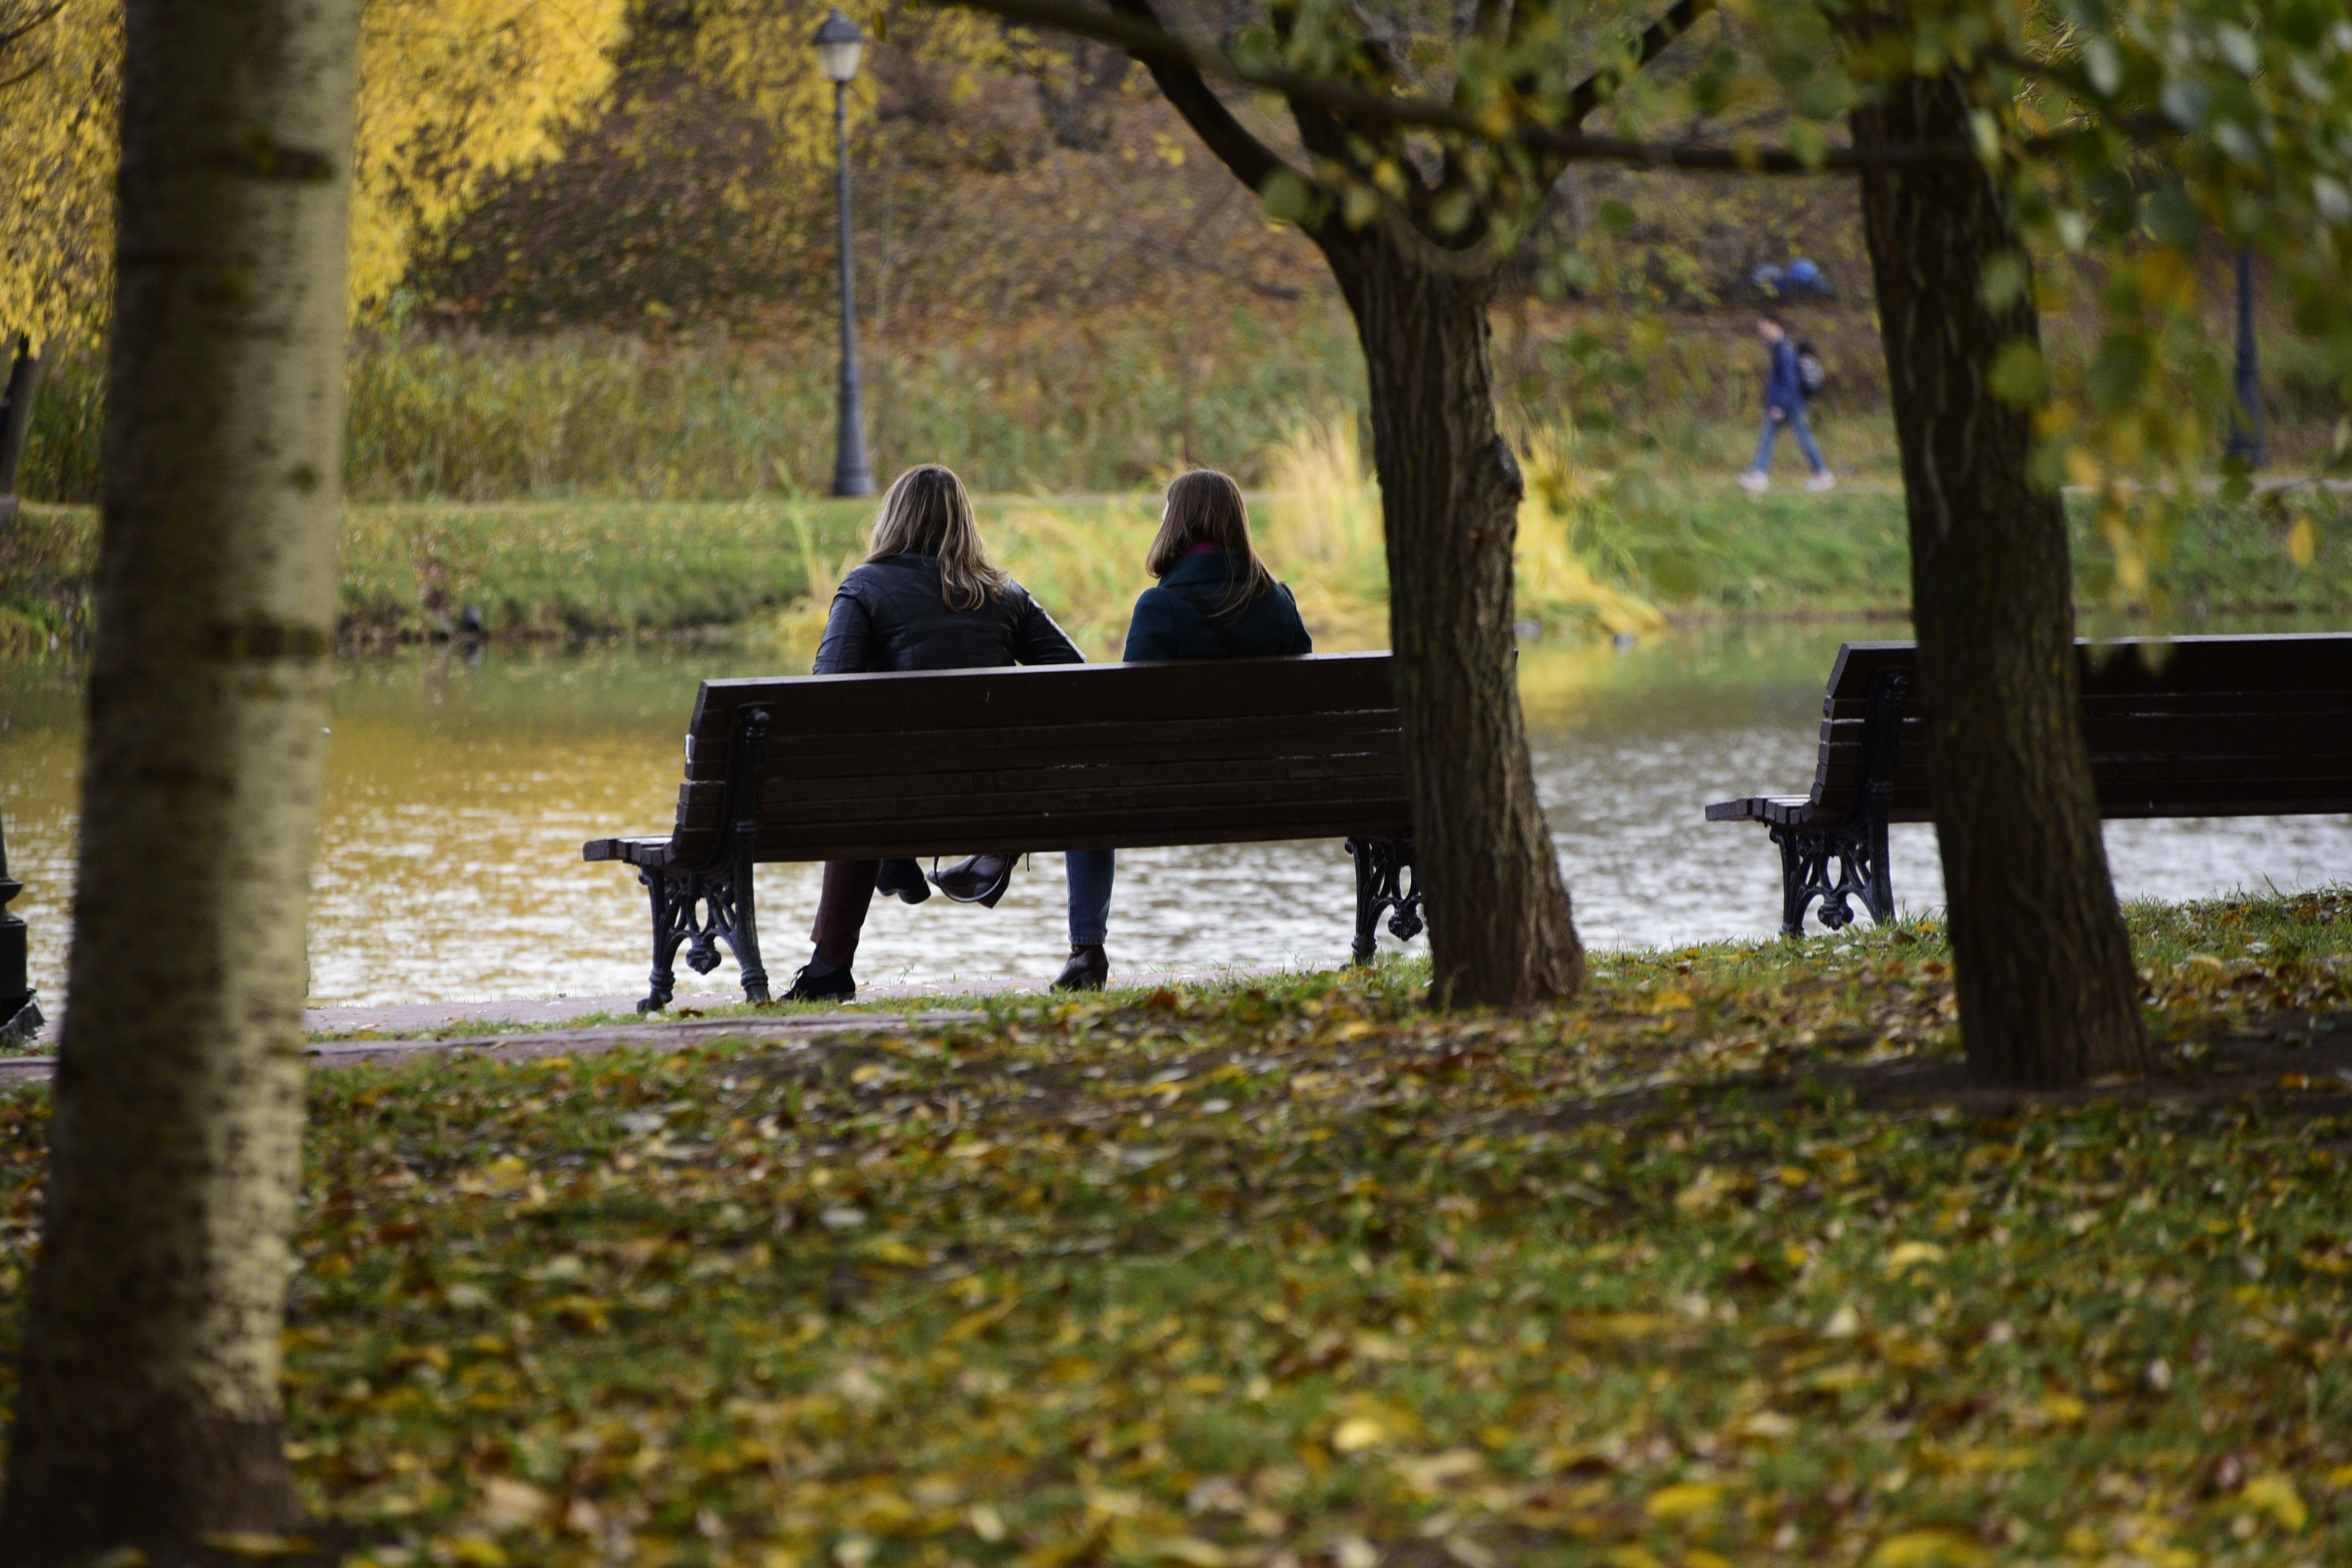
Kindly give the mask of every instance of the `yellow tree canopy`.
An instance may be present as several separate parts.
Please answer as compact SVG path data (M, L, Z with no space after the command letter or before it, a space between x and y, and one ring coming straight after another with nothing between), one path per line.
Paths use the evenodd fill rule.
M811 37L837 2L872 42L890 44L909 58L950 69L949 91L960 98L979 89L979 73L1065 59L1068 46L978 12L942 5L874 0L714 0L697 10L696 66L704 76L734 90L772 123L778 133L777 174L786 186L829 175L835 161L834 89L819 71ZM854 129L873 115L878 92L877 72L868 67L850 85L848 112Z
M363 0L351 270L353 310L378 302L399 280L413 246L456 217L483 181L553 156L561 132L592 108L611 81L611 57L625 27L627 0ZM0 330L40 340L97 324L108 310L122 12L119 0L0 0L0 40L22 30L0 55Z

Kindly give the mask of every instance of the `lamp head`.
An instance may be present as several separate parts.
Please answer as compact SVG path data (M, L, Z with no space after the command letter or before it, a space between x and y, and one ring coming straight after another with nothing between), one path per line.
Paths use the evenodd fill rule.
M826 79L836 83L845 83L856 76L865 38L856 24L836 5L816 31L811 41L817 53L821 70Z

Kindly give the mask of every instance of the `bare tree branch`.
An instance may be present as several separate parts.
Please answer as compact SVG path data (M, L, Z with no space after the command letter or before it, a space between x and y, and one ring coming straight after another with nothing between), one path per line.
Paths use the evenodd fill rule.
M1423 127L1551 154L1563 162L1605 162L1651 167L1748 174L1800 174L1874 168L1964 166L1979 162L1973 149L1954 145L1832 146L1812 161L1786 149L1651 142L1586 134L1522 118L1500 126L1439 100L1371 91L1286 68L1245 66L1220 50L1193 43L1133 14L1147 9L1143 0L1112 0L1119 14L1108 14L1071 0L924 0L927 4L963 5L1034 26L1052 27L1119 45L1146 64L1185 117L1236 174L1251 180L1191 107L1195 94L1255 153L1235 147L1244 161L1264 171L1260 178L1289 166L1234 121L1204 80L1211 73L1244 88L1275 90L1299 104L1394 124ZM1186 101L1171 89L1163 68L1186 85Z
M1630 70L1642 70L1707 14L1717 9L1717 0L1676 0L1667 12L1640 36ZM1585 79L1570 94L1566 124L1578 127L1622 80L1619 68L1613 68Z
M1193 48L1160 26L1147 0L1110 0L1115 16L1055 0L1045 0L1052 15L990 5L973 5L1015 21L1057 27L1121 46L1147 66L1163 94L1206 145L1251 191L1262 192L1276 174L1286 172L1307 180L1241 123L1204 80ZM1088 28L1072 26L1057 15L1065 11L1089 23Z

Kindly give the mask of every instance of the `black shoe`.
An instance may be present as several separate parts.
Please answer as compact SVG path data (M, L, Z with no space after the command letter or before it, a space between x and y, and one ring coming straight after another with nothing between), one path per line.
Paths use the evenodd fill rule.
M1099 944L1072 944L1068 960L1060 974L1053 983L1053 989L1063 991L1091 991L1104 989L1109 970L1105 948Z
M852 1001L856 994L856 984L851 968L845 965L835 968L820 976L812 974L813 963L799 970L792 985L782 999L785 1001Z
M993 908L1006 890L1017 855L975 855L944 870L932 873L929 879L954 901Z
M898 898L908 904L916 906L930 897L931 889L919 864L909 858L881 860L877 881L877 890L883 895Z

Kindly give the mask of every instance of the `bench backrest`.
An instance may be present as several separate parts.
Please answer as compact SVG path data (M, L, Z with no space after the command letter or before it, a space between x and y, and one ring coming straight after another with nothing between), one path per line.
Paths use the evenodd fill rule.
M2077 645L2084 726L2103 815L2108 817L2301 814L2352 811L2352 635L2326 633L2124 639ZM1924 821L1929 816L1926 736L1912 642L1866 642L1843 645L1828 682L1813 799L1826 815L1853 810L1867 770L1866 732L1875 684L1893 674L1909 682L1900 712L1889 819Z
M1127 665L1123 664L704 681L696 703L668 862L695 865L717 854L727 813L738 725L763 711L766 733L759 752L760 861L1241 842L1312 837L1402 837L1411 828L1389 655L1372 653Z

